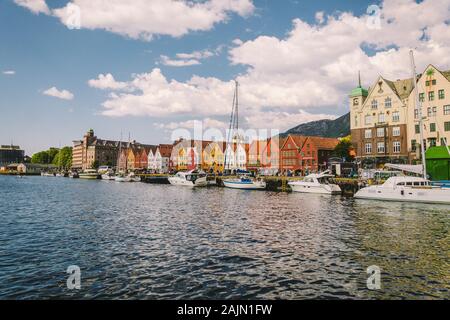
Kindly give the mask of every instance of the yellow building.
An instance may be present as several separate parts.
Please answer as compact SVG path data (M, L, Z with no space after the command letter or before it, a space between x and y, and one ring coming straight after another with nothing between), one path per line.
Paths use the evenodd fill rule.
M207 145L203 151L203 158L202 169L208 172L212 172L216 173L218 172L222 173L224 169L224 148L226 144L223 142L212 142Z

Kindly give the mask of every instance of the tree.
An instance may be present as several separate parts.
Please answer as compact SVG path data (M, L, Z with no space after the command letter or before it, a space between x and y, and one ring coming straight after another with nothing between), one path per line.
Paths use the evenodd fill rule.
M334 156L345 159L346 160L353 160L353 156L350 152L353 148L351 141L351 137L349 135L348 137L342 138L334 150Z
M32 163L37 164L49 164L49 156L47 152L48 151L43 151L33 154L31 161Z
M92 169L98 169L100 165L100 164L98 160L96 160L92 162L92 166L91 164Z
M71 167L72 161L72 148L70 147L64 147L57 153L52 162L52 164L53 164L61 168L68 169Z

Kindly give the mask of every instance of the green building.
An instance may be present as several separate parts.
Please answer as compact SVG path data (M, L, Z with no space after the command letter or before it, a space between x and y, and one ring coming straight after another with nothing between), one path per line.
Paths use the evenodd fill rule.
M444 146L439 146L437 147L430 147L426 152L427 174L431 176L431 180L435 181L450 180L450 154L448 149Z

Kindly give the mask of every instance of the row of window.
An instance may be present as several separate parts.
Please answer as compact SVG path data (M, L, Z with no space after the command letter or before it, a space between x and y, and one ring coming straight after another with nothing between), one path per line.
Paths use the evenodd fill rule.
M377 153L388 153L388 146L383 142L379 142L375 145L377 146ZM393 144L393 153L400 153L401 151L401 142L399 141L394 141ZM365 153L367 154L371 154L372 152L372 143L366 143L365 146Z
M396 111L392 113L392 122L400 122L400 113L397 111ZM366 115L365 118L365 125L370 125L374 122L373 121L374 116L370 115ZM377 117L378 123L385 123L386 121L386 117L384 113L380 113Z
M437 123L430 123L429 126L429 131L432 132L436 132L437 129L436 124ZM450 130L450 122L445 122L444 125L444 131L449 132ZM417 125L415 125L415 133L418 134L420 133L420 127L417 123ZM427 129L426 127L425 129Z
M384 101L384 107L387 108L391 108L392 106L392 99L389 97L387 97ZM375 98L371 103L371 108L374 110L378 109L378 102Z
M377 128L376 131L376 136L379 137L384 137L389 135L388 130L389 132L388 128L384 127L380 128ZM392 130L392 134L394 137L402 135L401 134L401 128L399 127L393 127ZM372 129L366 129L365 132L365 138L367 139L371 139L372 137Z
M435 99L435 91L432 91L428 92L428 101L434 101ZM438 90L438 99L441 100L445 99L445 91L443 90ZM420 102L424 102L425 100L425 93L421 93L420 92L419 97Z

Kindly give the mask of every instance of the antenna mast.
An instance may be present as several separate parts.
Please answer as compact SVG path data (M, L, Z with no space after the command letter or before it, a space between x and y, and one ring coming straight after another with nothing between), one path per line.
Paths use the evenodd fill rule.
M415 100L415 110L417 110L418 115L419 119L420 135L420 142L422 159L423 173L423 177L427 180L426 159L424 142L423 131L423 123L422 108L422 104L420 101L418 91L416 68L414 60L414 54L413 50L410 50L410 55L412 71L413 81Z

